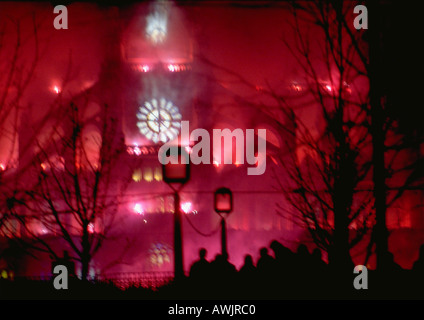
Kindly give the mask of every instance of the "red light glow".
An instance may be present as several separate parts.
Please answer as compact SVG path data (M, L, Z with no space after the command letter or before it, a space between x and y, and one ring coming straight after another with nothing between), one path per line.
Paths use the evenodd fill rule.
M147 72L151 71L150 68L150 66L148 65L137 65L136 67L137 71L143 72Z
M192 203L190 202L186 202L181 204L181 210L186 214L190 213L192 210Z
M134 212L140 215L143 215L144 213L143 209L140 203L136 203L133 208Z
M182 64L168 64L167 67L168 71L172 72L176 72L185 71L190 69L190 66Z
M177 66L172 64L169 64L168 66L168 70L172 72L176 71L179 71L179 69L177 70Z
M141 151L139 147L136 145L133 150L135 155L139 156L140 154L141 156Z
M297 92L298 92L302 91L302 87L298 84L296 83L292 83L290 87L291 87L291 89Z

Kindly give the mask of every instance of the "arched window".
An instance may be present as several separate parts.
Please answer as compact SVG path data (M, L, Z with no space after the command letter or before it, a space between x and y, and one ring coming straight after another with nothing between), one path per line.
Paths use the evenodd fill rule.
M153 174L152 169L153 168L147 167L143 170L143 177L146 182L150 182L153 181Z

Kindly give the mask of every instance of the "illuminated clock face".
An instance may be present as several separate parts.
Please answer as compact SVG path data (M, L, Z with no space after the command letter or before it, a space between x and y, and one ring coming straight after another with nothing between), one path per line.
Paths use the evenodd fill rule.
M181 124L180 122L182 118L178 108L170 101L163 98L159 99L154 99L145 102L143 106L139 107L139 111L137 114L137 125L141 133L148 139L155 143L162 142L164 143L177 137L179 133Z

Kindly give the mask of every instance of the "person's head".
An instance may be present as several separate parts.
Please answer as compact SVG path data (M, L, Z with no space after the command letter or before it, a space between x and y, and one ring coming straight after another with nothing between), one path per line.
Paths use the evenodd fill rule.
M424 245L423 243L420 247L419 252L419 257L420 259L424 259Z
M270 247L274 252L275 257L278 259L286 259L291 257L292 253L292 251L279 242L275 240L271 242Z
M218 254L215 255L215 259L213 260L218 261L222 260L222 255L218 253Z
M260 250L260 256L263 257L268 255L268 249L266 247L262 247Z
M199 255L200 259L205 259L205 258L207 254L207 250L205 248L201 248L200 250L199 248Z
M275 240L274 240L270 243L270 247L273 251L274 250L282 246L283 245L279 242Z
M301 243L298 247L297 252L300 255L308 255L309 253L308 249L307 249L306 245L302 244Z
M245 255L244 264L247 265L253 265L253 259L251 255L250 254L246 254L248 255Z

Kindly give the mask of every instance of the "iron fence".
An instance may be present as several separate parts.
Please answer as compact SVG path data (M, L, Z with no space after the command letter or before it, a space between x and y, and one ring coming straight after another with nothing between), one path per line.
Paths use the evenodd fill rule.
M140 288L156 289L169 283L173 280L174 276L173 272L128 272L126 273L121 273L99 274L89 278L88 280L94 283L98 282L103 283L110 283L123 290L131 287ZM19 276L7 279L13 281L20 281L24 280L31 281L38 281L45 282L53 280L53 275L45 275Z
M112 274L98 275L95 280L102 282L112 283L116 286L121 289L126 289L130 287L134 287L138 288L140 287L152 289L154 290L158 288L167 284L173 280L174 276L173 272L139 272L135 273L131 272L129 273L116 273Z

